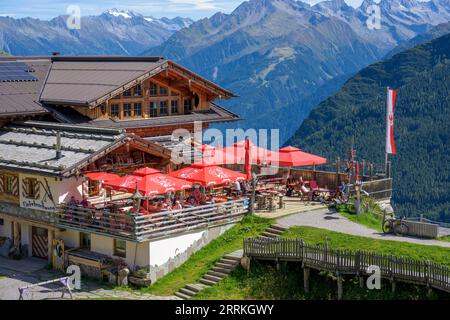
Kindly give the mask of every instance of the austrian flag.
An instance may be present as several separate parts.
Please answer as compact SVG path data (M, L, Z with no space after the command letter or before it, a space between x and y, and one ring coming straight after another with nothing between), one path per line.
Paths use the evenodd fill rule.
M396 154L395 144L394 139L394 110L396 99L396 90L388 88L387 103L387 107L386 130L386 153L389 154Z

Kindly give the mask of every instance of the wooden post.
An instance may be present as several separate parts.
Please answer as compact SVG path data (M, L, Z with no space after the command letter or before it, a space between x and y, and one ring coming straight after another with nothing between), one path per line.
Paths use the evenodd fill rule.
M395 293L396 291L396 282L393 278L391 281L392 291L392 293Z
M364 181L365 173L365 169L366 163L365 165L365 161L364 158L361 162L362 169L361 172L361 181Z
M386 178L391 178L391 162L389 161L387 162L386 171Z
M359 275L359 284L360 288L364 288L364 277L361 275Z
M340 157L337 157L336 162L336 181L337 187L339 187L341 182L340 179Z
M306 267L302 270L304 270L304 289L305 293L309 293L310 291L309 282L310 272L310 268L306 268Z
M341 275L339 274L338 273L337 280L337 284L338 296L338 300L342 300L343 296L343 279Z
M374 168L373 163L370 163L369 167L369 171L370 181L373 181L373 172L374 174L373 169Z

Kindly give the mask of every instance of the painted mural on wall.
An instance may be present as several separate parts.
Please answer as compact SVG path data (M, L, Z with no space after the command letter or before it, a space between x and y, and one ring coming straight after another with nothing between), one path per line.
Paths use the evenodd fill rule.
M20 206L24 208L40 210L47 211L52 211L56 210L57 204L56 204L48 178L38 176L34 177L25 176L21 178L21 187L20 202Z

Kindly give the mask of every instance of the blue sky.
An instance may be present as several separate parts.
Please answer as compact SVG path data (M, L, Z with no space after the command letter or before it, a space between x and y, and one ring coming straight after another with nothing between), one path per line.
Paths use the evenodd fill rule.
M49 19L62 14L66 14L67 8L71 5L79 5L82 15L96 15L108 9L114 8L121 9L129 9L145 15L149 15L157 17L171 17L180 16L198 19L210 16L219 11L226 13L233 11L244 0L124 0L120 1L114 0L103 0L99 1L91 0L24 0L0 0L0 16L12 16L17 18L30 16L42 19ZM358 6L363 0L346 0L351 5ZM313 4L321 0L306 0L304 1Z

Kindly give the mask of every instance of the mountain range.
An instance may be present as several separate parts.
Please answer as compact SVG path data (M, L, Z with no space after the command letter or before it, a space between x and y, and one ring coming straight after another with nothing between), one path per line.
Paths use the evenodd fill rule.
M173 19L148 17L128 10L111 9L97 16L87 16L81 18L80 29L69 29L66 23L68 16L59 16L48 21L28 17L26 18L16 19L9 17L0 17L0 49L15 55L48 55L55 51L64 54L107 54L136 55L149 48L160 44L170 37L173 33L188 26L193 22L191 19L178 17Z
M365 0L359 8L349 7L344 0L334 0L321 2L313 6L295 0L251 0L243 3L230 14L217 13L210 18L200 20L174 34L164 43L145 52L149 55L162 55L175 60L235 92L241 99L228 101L225 106L242 116L244 120L235 124L217 126L221 128L280 128L281 143L285 142L296 130L313 107L332 94L350 77L364 67L382 58L399 44L429 30L436 25L450 20L450 9L449 0L433 0L426 2L411 0L382 0L378 6L381 13L381 29L369 29L367 23L370 13L369 9L373 2Z
M386 86L397 88L397 102L395 108L395 135L397 154L391 157L393 178L393 202L395 211L398 216L417 216L421 214L434 220L450 222L450 202L448 197L450 164L449 144L450 138L450 87L450 33L432 41L397 54L387 60L373 64L362 70L353 77L334 95L324 101L314 109L288 143L332 159L342 155L342 151L348 149L353 139L358 158L373 161L379 164L384 163L386 102Z

